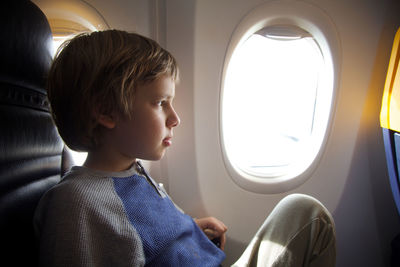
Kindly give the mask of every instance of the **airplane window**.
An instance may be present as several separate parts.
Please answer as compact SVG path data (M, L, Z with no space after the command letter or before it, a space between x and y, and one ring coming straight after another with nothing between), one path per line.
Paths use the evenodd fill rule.
M65 41L72 38L76 35L80 33L87 32L91 32L92 30L84 26L77 23L75 23L71 21L59 19L49 19L49 23L52 30L53 36L53 45L54 43L53 51L53 55L55 55L60 45Z
M53 36L53 57L55 56L57 52L59 47L67 40L73 37L75 35L69 35L67 36Z
M226 69L221 100L221 126L223 149L226 160L236 174L243 176L270 179L282 177L288 178L297 176L306 170L314 160L319 151L326 132L331 107L332 87L332 72L327 71L323 54L317 41L306 31L296 26L277 25L264 28L250 35L235 48L230 58Z

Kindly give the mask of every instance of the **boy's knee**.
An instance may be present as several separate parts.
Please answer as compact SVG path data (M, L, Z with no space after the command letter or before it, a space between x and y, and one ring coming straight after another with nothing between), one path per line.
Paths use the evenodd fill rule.
M281 200L279 204L284 203L285 205L289 205L306 208L324 208L324 207L320 201L313 197L308 195L297 193L293 194L291 194L285 197Z
M279 213L283 213L282 216L287 216L298 219L310 220L318 218L323 220L329 224L334 225L334 222L332 216L325 206L319 201L313 197L308 195L300 194L292 194L287 196L280 201L276 207Z
M285 247L284 253L280 255L281 262L285 264L276 266L287 266L287 257L295 259L295 261L306 262L311 266L334 266L336 253L335 242L336 242L334 221L330 213L322 203L316 199L310 196L301 194L293 194L287 196L281 200L271 214L271 220L262 237L263 240L267 240Z

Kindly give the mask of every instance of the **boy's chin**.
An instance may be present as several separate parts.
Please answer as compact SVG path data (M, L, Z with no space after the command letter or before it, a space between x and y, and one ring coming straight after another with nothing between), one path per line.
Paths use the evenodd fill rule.
M165 151L162 152L158 154L152 155L146 158L141 158L144 160L152 161L156 161L160 160L164 157L165 153Z
M164 151L160 156L153 160L156 161L160 160L164 157L165 153Z

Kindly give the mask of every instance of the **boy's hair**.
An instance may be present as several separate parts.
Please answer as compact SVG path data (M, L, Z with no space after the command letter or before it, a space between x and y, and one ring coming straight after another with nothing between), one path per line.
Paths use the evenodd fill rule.
M98 114L108 115L112 114L130 118L136 89L138 85L153 81L163 75L167 75L178 80L178 68L174 57L153 40L137 34L116 30L108 30L106 31L81 34L64 43L59 50L50 70L47 85L48 96L51 106L53 118L64 141L71 149L79 151L89 151L99 145L102 127L98 123L96 118Z

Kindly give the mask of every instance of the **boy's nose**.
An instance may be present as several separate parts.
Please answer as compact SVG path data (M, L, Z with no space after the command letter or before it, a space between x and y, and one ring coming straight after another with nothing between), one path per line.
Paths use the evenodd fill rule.
M175 110L172 110L172 112L167 121L167 127L171 127L170 128L178 126L180 123L180 119L178 115Z

